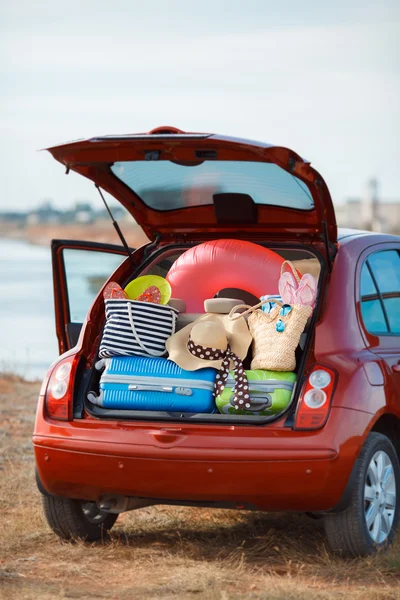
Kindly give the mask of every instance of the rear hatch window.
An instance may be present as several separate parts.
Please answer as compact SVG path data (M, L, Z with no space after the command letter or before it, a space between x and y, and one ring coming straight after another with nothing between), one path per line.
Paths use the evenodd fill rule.
M301 180L272 163L228 161L221 162L205 161L198 163L179 164L169 161L128 161L114 163L111 167L112 173L138 195L145 205L151 209L159 211L168 211L213 204L215 194L249 194L256 204L276 206L308 211L314 209L314 201L308 188Z

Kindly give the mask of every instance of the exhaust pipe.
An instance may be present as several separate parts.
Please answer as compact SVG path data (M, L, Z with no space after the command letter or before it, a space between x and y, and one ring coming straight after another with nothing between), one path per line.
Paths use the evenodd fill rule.
M153 500L125 496L117 494L104 494L98 499L97 504L100 510L110 513L116 514L157 504L157 501Z

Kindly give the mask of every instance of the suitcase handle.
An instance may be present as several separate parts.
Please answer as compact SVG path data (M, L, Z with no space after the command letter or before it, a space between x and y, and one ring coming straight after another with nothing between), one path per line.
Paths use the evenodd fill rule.
M147 385L141 384L142 385L131 384L129 385L128 386L128 390L131 391L153 391L169 393L173 392L174 388L172 386L152 385L151 384Z
M250 401L251 405L250 408L246 408L245 410L251 412L258 412L266 409L272 407L272 401L270 396L267 394L264 396L259 396L256 398L251 398ZM232 394L229 403L233 406L235 406L234 401L234 394Z

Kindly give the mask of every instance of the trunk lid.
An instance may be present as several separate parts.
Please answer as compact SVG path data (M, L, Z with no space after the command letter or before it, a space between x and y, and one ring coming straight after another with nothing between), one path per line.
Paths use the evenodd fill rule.
M323 242L327 256L333 256L337 240L337 227L331 196L324 180L309 162L290 149L258 142L212 134L185 133L174 128L159 128L148 133L98 137L47 148L53 157L67 168L90 179L117 199L131 214L151 240L164 239L170 241L197 241L212 236L249 236L255 239L263 237L279 241Z

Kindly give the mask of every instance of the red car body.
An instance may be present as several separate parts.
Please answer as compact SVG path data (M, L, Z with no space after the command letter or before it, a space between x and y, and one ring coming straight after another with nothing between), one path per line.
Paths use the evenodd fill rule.
M332 202L322 177L316 211L303 214L283 208L274 208L262 225L246 226L238 233L233 226L218 227L212 222L211 207L193 207L181 218L182 211L172 211L164 215L137 205L134 214L155 247L160 248L175 244L197 243L213 237L237 236L252 241L264 240L312 248L322 257L323 265L315 326L304 369L304 382L316 363L325 366L336 375L327 422L316 430L296 428L296 418L288 420L287 415L266 426L158 422L98 419L86 412L83 418L74 418L70 410L64 421L52 418L45 407L48 382L59 361L50 370L40 394L33 440L38 475L42 492L58 496L96 501L108 493L137 498L144 502L208 505L278 511L333 511L346 509L355 462L369 433L376 430L387 435L400 453L400 336L369 334L363 323L360 302L360 272L367 257L376 251L392 249L400 252L400 239L394 236L352 231L337 232ZM135 159L142 150L160 149L159 130L153 138L134 140L128 138L76 143L51 149L52 154L69 169L76 170L114 194L128 208L132 208L133 199L122 184L112 187L109 172L101 168L104 161ZM69 387L71 403L84 370L93 360L104 312L101 294L95 300L83 326L78 343L71 349L66 330L68 306L62 251L69 243L58 242L53 248L57 330L62 357L79 356L79 367L74 361ZM286 149L215 137L201 142L202 146L247 161L250 154L273 161L313 185L317 175L307 162ZM189 149L199 142L172 131L170 142L162 141L162 148L177 160L187 160ZM120 281L127 276L132 267L128 258L109 279ZM140 265L146 251L146 245L133 254L135 264ZM95 245L76 242L68 246L84 249Z

